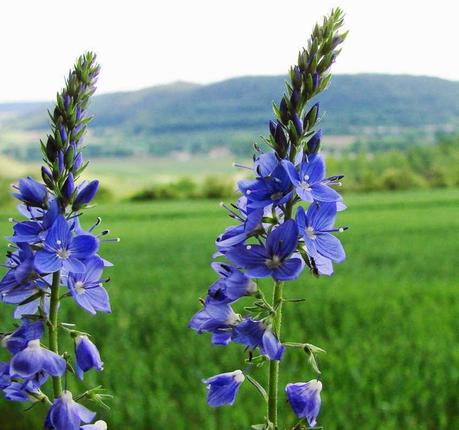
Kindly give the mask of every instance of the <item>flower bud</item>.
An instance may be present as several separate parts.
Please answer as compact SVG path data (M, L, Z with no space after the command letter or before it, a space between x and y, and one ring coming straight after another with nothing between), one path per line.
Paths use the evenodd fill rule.
M78 210L84 205L88 204L94 197L98 189L99 184L99 180L94 180L87 184L81 188L76 196L72 207L74 211Z

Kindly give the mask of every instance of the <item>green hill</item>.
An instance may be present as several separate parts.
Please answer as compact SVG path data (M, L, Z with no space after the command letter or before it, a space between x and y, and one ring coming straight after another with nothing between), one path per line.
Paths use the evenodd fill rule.
M207 85L200 85L182 82L129 92L106 94L95 97L92 108L95 118L92 127L91 155L119 156L137 154L161 155L174 151L207 152L215 148L227 148L238 155L250 152L250 146L259 135L266 134L268 120L272 117L271 101L278 101L282 93L284 76L257 76L236 78ZM417 135L427 136L438 130L452 130L459 127L459 83L438 78L403 75L358 74L358 75L335 75L328 91L321 96L324 129L327 135L349 135L358 140L359 136L398 136L415 131ZM8 105L8 115L0 130L0 146L4 146L9 137L7 153L15 155L17 138L22 142L21 154L27 158L35 158L36 147L28 148L28 142L38 134L44 134L47 123L45 108L47 103L34 104L28 108L21 102L15 115L14 106ZM0 119L3 110L0 104Z

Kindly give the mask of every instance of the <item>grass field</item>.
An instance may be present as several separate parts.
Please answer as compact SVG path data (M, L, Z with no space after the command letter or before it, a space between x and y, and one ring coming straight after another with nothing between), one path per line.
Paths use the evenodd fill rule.
M309 342L328 350L321 360L323 375L323 408L318 422L327 430L342 429L394 430L405 429L459 429L459 286L458 277L459 189L453 190L347 195L349 210L339 216L339 224L351 226L341 237L348 255L347 262L336 267L335 277L315 279L307 274L286 288L287 297L305 297L307 302L286 305L283 340ZM244 358L241 346L211 347L208 336L199 336L186 328L188 320L199 307L198 300L215 277L209 266L215 237L230 221L214 201L104 204L83 217L86 226L99 214L103 217L103 225L123 240L118 244L105 244L102 254L117 265L110 271L113 314L90 317L70 302L63 304L62 313L68 321L78 320L80 329L93 333L105 363L105 372L87 378L86 384L104 383L115 395L110 413L102 413L112 429L161 430L240 430L262 421L264 410L261 399L248 382L242 386L235 406L214 410L207 407L201 378L242 367ZM0 400L1 430L41 429L36 413L20 414L21 407ZM313 376L304 355L290 349L282 363L282 383L305 381ZM1 215L5 220L0 226L2 236L12 227L6 221L11 214L3 208ZM293 417L282 400L282 417L288 417L285 428L292 424ZM2 329L10 321L4 305L0 316ZM261 369L254 375L262 381L266 369ZM266 291L271 287L263 282Z

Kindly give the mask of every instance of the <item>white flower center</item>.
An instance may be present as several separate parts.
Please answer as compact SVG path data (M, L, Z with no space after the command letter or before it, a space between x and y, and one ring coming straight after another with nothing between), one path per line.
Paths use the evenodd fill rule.
M77 281L75 284L75 289L77 293L78 294L80 295L85 293L84 283L81 281Z
M98 430L107 430L107 425L105 421L100 420L96 422L94 423L96 424L94 424Z
M27 343L28 348L36 349L40 348L40 341L39 339L35 339L30 341Z
M268 268L273 269L278 268L281 264L281 260L279 256L275 255L270 259L265 260L265 263Z
M57 253L58 257L62 259L68 259L70 255L70 253L67 249L61 248L57 251Z
M310 240L315 240L317 236L316 235L314 230L313 227L310 226L305 229L306 234Z

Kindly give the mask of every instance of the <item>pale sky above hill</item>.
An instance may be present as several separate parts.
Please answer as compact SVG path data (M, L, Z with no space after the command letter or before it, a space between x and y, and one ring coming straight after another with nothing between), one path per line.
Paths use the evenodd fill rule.
M49 100L63 84L63 78L77 56L84 50L96 50L103 68L99 84L99 92L131 90L178 80L206 83L243 75L266 75L286 73L309 34L313 24L334 6L341 6L347 14L346 23L351 32L344 46L343 52L333 70L337 73L377 72L428 75L459 80L459 55L457 23L459 4L456 0L437 0L433 2L410 0L278 0L131 0L127 1L107 0L22 0L0 2L0 50L1 56L0 101Z

